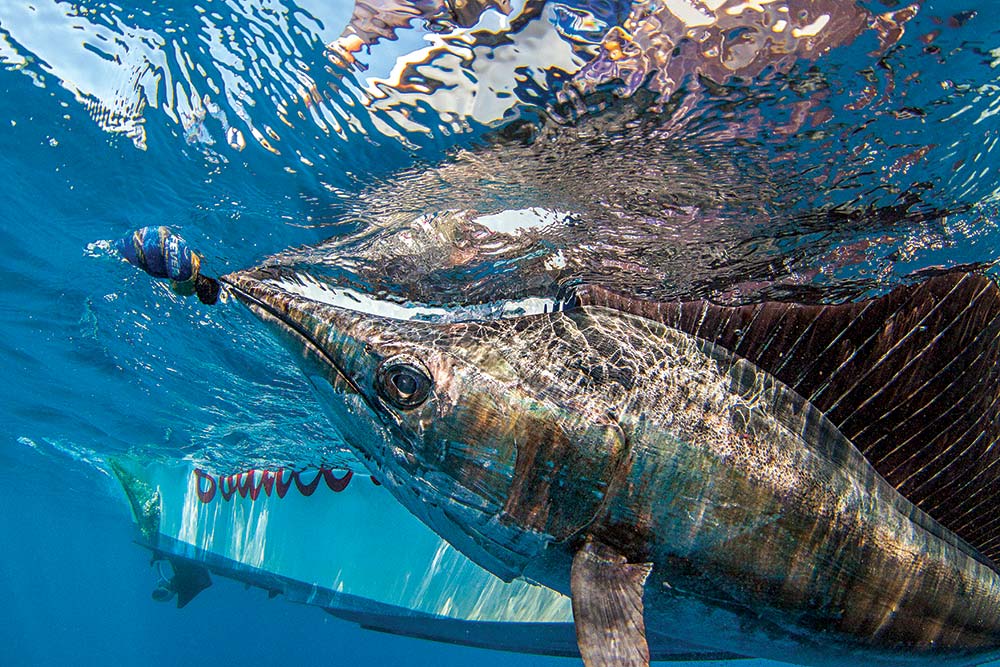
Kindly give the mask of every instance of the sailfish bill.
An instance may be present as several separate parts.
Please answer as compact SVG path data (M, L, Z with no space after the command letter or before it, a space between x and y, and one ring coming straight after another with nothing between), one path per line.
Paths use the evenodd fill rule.
M679 636L720 650L805 664L975 664L1000 651L1000 573L995 563L998 531L990 486L997 480L996 419L1000 291L989 277L964 271L942 274L865 301L839 305L766 303L731 308L700 301L654 304L594 286L578 288L574 304L561 311L482 321L442 322L396 320L313 300L262 268L225 277L235 296L287 335L312 382L320 388L345 439L405 506L466 555L503 578L525 577L572 595L580 651L589 666L647 664L646 630Z

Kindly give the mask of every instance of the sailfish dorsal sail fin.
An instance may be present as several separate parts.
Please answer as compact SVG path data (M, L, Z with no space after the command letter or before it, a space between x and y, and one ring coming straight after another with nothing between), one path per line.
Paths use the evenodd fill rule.
M732 307L701 300L660 303L632 298L595 286L582 287L576 295L579 305L600 305L648 318L720 345L779 378L825 413L888 481L908 499L996 563L1000 563L1000 413L1000 289L990 277L976 273L953 271L896 289L881 297L834 306L771 302Z

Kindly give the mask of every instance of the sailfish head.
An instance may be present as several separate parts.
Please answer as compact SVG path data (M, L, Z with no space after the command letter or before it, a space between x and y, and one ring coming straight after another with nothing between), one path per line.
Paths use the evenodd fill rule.
M236 297L276 330L298 357L329 417L347 444L407 508L468 556L502 578L514 578L551 543L574 539L596 516L625 454L622 432L599 401L581 402L552 366L573 366L572 353L564 349L557 329L571 325L563 313L544 313L487 321L434 322L383 316L343 305L333 291L290 271L255 269L222 278ZM537 354L550 355L549 362L536 363Z

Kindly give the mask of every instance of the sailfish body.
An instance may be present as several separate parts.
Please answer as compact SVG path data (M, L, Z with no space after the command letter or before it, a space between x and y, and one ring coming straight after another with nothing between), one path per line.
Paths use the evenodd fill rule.
M934 504L923 493L946 481L975 498L991 474L963 459L984 439L953 434L929 452L911 434L914 418L936 424L935 432L989 428L941 418L938 395L969 395L992 371L971 378L960 369L994 357L1000 290L985 276L950 273L858 305L802 307L779 303L729 309L705 303L646 304L596 288L580 290L565 310L489 321L437 323L383 318L325 303L322 295L265 268L224 278L235 295L288 337L346 440L406 506L467 555L503 578L525 577L572 595L581 653L588 665L647 665L646 628L734 653L806 664L974 664L1000 648L1000 573L988 554L989 540L955 516L960 500ZM941 370L921 356L948 344L959 346ZM928 469L930 477L908 497L900 492ZM851 425L868 409L882 424ZM854 373L859 362L875 369L867 375ZM858 433L855 443L844 434L843 424ZM903 441L891 439L897 425Z

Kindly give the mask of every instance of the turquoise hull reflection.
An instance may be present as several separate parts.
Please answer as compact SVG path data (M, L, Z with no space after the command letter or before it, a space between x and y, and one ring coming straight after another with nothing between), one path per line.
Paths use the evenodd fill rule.
M116 460L112 466L130 502L139 533L138 543L152 551L156 560L168 561L174 571L205 577L192 594L208 586L207 571L285 596L290 601L319 607L334 615L371 629L434 640L517 652L563 656L578 656L569 599L553 590L521 581L505 583L466 559L409 513L369 476L343 471L250 471L236 475L215 475L189 465L144 464L133 460ZM654 656L661 660L720 659L722 654L667 637L652 638Z

